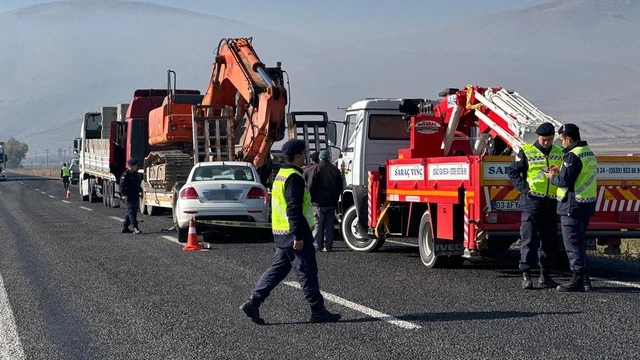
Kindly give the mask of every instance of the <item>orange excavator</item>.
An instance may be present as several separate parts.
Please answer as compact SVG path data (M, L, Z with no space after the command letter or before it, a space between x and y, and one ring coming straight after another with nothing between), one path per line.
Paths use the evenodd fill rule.
M233 136L233 145L225 160L239 160L251 162L263 173L272 169L261 169L268 160L273 143L284 138L287 92L284 86L284 72L278 63L276 67L266 68L252 47L252 38L224 38L219 43L208 88L204 96L197 94L183 94L175 88L175 73L169 70L167 95L161 106L149 112L149 155L144 161L145 177L154 188L169 190L175 182L185 178L194 162L199 161L193 158L194 133L192 123L192 105L198 105L198 116L204 117L219 116L220 114L206 114L224 107L231 110L234 128L227 132ZM203 129L198 128L196 133L202 133Z

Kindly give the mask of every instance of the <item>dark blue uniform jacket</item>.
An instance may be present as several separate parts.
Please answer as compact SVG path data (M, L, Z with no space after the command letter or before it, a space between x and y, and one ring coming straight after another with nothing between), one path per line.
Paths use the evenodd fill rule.
M119 188L120 194L122 196L128 196L127 202L135 202L139 201L138 197L140 192L140 182L138 178L137 173L133 173L127 169L121 176Z

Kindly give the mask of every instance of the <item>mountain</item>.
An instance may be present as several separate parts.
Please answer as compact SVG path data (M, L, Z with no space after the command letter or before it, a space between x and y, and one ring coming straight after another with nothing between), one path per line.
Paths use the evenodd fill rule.
M349 38L349 34L330 43L310 43L294 36L236 21L148 3L104 0L100 1L63 1L27 7L0 14L0 77L4 83L0 90L0 133L28 143L32 150L67 148L79 132L79 120L84 112L129 101L135 88L166 88L166 69L174 69L178 75L178 87L205 90L210 76L214 50L222 37L254 37L255 50L267 66L281 60L291 79L291 110L327 110L333 120L342 120L343 114L337 107L344 107L364 97L433 97L445 87L462 87L469 83L487 86L501 86L518 91L546 113L565 123L574 122L581 126L590 142L604 146L619 142L640 148L640 121L635 105L640 74L640 43L635 38L640 32L640 0L555 0L534 6L477 17L425 30L412 36L388 40L367 41Z

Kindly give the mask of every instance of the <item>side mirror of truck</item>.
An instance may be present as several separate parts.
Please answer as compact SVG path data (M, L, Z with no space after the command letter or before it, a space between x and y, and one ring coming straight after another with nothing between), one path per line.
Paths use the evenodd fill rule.
M326 128L327 134L327 142L330 147L334 147L336 146L337 138L337 127L335 123L328 123Z

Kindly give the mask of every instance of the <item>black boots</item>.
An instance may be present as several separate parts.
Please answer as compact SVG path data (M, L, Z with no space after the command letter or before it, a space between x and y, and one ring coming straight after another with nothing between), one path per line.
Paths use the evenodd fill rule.
M122 230L120 231L123 233L132 233L132 232L129 228L128 226L123 226Z
M560 285L556 288L557 291L564 292L574 292L585 291L584 287L583 274L577 273L573 273L572 277L569 283L564 284Z
M335 314L330 312L324 308L320 309L322 310L314 311L312 309L312 313L310 318L310 322L313 323L332 322L336 322L341 318L341 314Z
M548 271L541 267L540 272L540 276L538 280L538 283L539 287L544 288L556 288L559 284L554 281L550 276Z
M534 289L533 284L531 280L529 272L523 272L522 289Z
M260 304L262 303L262 299L260 297L253 295L249 301L242 305L240 309L255 323L259 325L264 325L265 323L264 319L260 317L259 308Z

